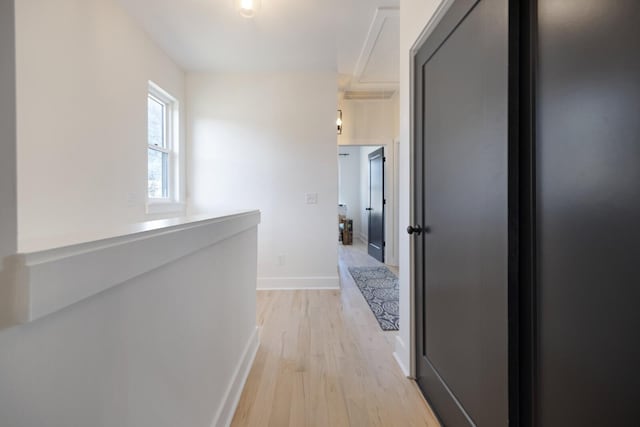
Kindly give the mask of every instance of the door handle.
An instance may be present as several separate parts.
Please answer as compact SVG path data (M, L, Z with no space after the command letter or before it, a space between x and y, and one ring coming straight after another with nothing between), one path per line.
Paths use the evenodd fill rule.
M365 210L370 211L374 210L371 208L365 208Z
M418 235L422 234L424 232L425 234L429 234L431 230L428 226L423 228L423 227L419 225L414 225L416 226L408 226L407 229L407 233L411 235L415 234Z
M416 235L420 235L422 232L423 231L421 226L419 225L415 225L417 226L408 226L407 229L407 233L411 235L416 234Z

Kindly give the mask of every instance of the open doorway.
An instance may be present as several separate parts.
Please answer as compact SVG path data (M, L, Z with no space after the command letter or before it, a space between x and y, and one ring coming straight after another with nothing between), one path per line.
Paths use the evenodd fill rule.
M381 262L385 262L385 249L387 237L385 231L387 187L385 177L386 170L384 150L384 146L340 146L338 151L339 171L339 210L340 228L339 239L343 245L353 245L357 248L362 249L375 259Z
M398 170L397 155L400 142L398 138L398 98L397 93L345 91L338 105L342 120L338 136L339 208L347 225L352 227L352 244L340 244L338 249L341 290L346 294L357 292L368 305L381 330L385 332L393 349L395 342L394 335L399 327L399 288L397 264L398 260L398 213L397 192ZM349 243L348 237L343 243Z
M342 237L339 253L340 272L343 292L360 292L370 308L382 331L393 333L399 329L398 302L399 304L397 269L385 263L389 249L387 243L393 240L386 224L389 214L393 210L391 201L394 188L389 181L393 182L393 163L386 159L387 147L379 145L374 146L339 146L338 152L339 172L339 208ZM350 229L353 238L348 234Z

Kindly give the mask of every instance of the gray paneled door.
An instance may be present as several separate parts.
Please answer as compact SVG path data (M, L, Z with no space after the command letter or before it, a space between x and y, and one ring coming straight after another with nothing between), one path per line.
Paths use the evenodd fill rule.
M384 183L384 165L385 161L384 154L384 148L379 148L368 155L369 169L369 188L368 227L368 253L380 262L384 262L385 248L385 226L384 228L385 216Z
M416 372L418 384L445 426L482 426L567 427L591 425L638 426L640 294L640 225L640 120L636 119L640 110L640 3L636 0L603 1L599 0L455 0L415 56L415 140L414 223L407 231L414 235Z
M535 426L639 426L638 405L640 393L640 230L640 2L636 0L537 0L537 23L538 66L536 80L536 175L537 308L535 329L537 338Z
M508 168L508 0L458 0L451 8L417 54L415 66L416 134L415 214L416 224L408 230L414 237L415 244L417 380L443 424L449 427L466 426L500 427L508 424Z

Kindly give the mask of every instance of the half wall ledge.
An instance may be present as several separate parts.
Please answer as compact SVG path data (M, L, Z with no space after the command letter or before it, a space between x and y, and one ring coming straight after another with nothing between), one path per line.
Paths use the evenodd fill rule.
M21 323L34 321L134 278L255 227L260 223L260 211L254 210L203 216L190 216L139 223L107 232L70 236L62 238L24 242L19 245L19 254L5 258L0 276L0 330Z

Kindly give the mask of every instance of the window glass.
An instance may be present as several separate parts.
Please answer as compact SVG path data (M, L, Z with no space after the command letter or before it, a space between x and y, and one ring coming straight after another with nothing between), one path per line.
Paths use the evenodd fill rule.
M178 205L181 201L178 177L180 166L178 141L175 140L178 127L178 104L175 98L152 82L149 82L149 87L147 99L147 212L155 211L159 212L171 205Z
M148 144L151 146L156 146L166 148L165 127L166 129L165 116L166 106L151 96L148 96Z
M168 198L168 154L161 151L150 148L148 150L148 194L149 198Z

